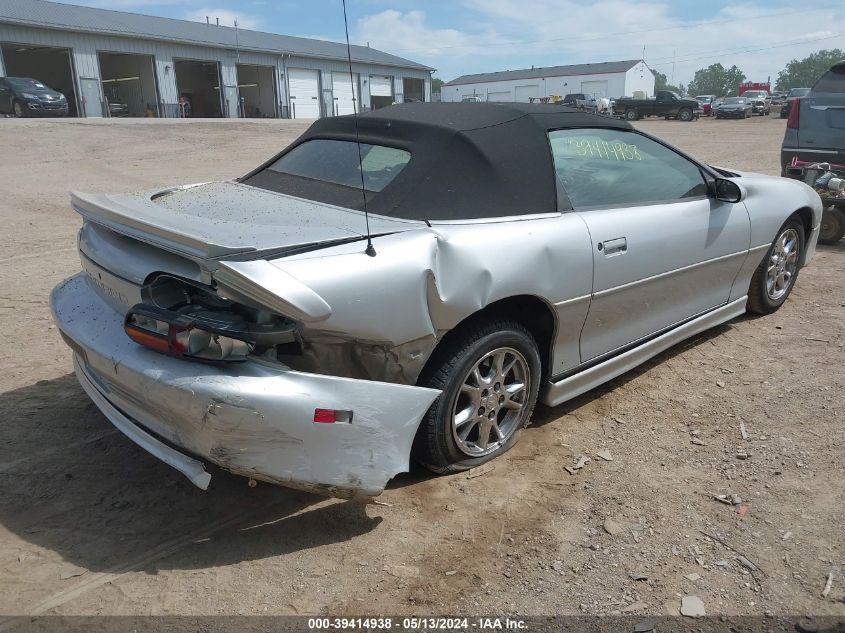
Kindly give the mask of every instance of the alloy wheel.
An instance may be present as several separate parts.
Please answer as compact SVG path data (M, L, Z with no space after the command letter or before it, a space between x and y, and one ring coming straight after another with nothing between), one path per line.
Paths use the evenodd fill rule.
M771 252L767 269L766 290L769 298L774 301L781 299L789 290L793 282L798 266L800 246L800 239L797 231L793 228L788 228L779 235Z
M528 364L521 352L509 347L500 347L484 355L467 373L456 396L452 409L452 430L454 439L460 451L472 457L480 457L494 452L504 445L519 428L530 389L531 378Z

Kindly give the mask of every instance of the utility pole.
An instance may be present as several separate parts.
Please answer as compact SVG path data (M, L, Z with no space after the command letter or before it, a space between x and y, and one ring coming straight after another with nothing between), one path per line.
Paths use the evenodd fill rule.
M676 58L676 49L673 49L673 58L671 75L670 84L674 86L674 77Z

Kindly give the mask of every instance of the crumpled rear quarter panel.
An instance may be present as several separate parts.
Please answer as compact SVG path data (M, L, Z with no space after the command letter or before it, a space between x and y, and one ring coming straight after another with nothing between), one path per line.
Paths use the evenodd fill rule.
M440 391L409 386L301 373L254 361L220 366L178 360L138 346L123 333L122 318L93 291L83 272L59 285L50 296L54 319L95 381L100 392L123 413L169 442L234 473L285 485L347 497L365 497L380 494L389 479L408 468L411 445L420 420ZM314 408L353 410L352 423L314 424Z

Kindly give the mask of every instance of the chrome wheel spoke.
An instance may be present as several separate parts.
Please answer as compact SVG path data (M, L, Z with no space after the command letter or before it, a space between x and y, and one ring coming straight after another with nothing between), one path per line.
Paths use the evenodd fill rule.
M471 424L465 425L463 429L458 433L458 435L462 441L466 441L470 433L475 429L478 424L478 420L474 418Z
M476 443L481 450L488 448L489 444L492 422L486 418L478 424L478 439Z
M496 435L498 441L501 441L505 439L505 437L498 424L497 421L493 421L491 426L493 431Z
M454 424L456 428L463 426L472 421L475 416L476 407L471 404L471 405L463 409L454 416Z

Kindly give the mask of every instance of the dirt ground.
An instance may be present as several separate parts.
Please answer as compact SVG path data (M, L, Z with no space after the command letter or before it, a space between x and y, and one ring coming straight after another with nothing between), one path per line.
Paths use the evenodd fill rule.
M118 433L88 400L72 375L70 353L50 321L47 298L52 286L79 269L74 237L81 222L68 206L68 190L121 191L239 176L278 150L305 128L301 122L1 121L0 126L0 323L4 352L0 360L0 614L526 614L677 613L683 595L700 596L708 614L845 614L845 429L845 290L845 243L821 248L785 306L772 317L739 319L669 350L639 369L562 407L539 410L517 446L488 472L436 477L418 469L396 479L375 506L332 500L262 484L251 490L243 479L215 471L211 490L204 493ZM735 121L645 121L638 125L717 165L776 174L784 121L774 117ZM742 505L730 506L713 499L719 494L738 494ZM582 455L592 460L574 476L565 471ZM829 573L833 589L821 597ZM612 462L597 456L609 450Z

